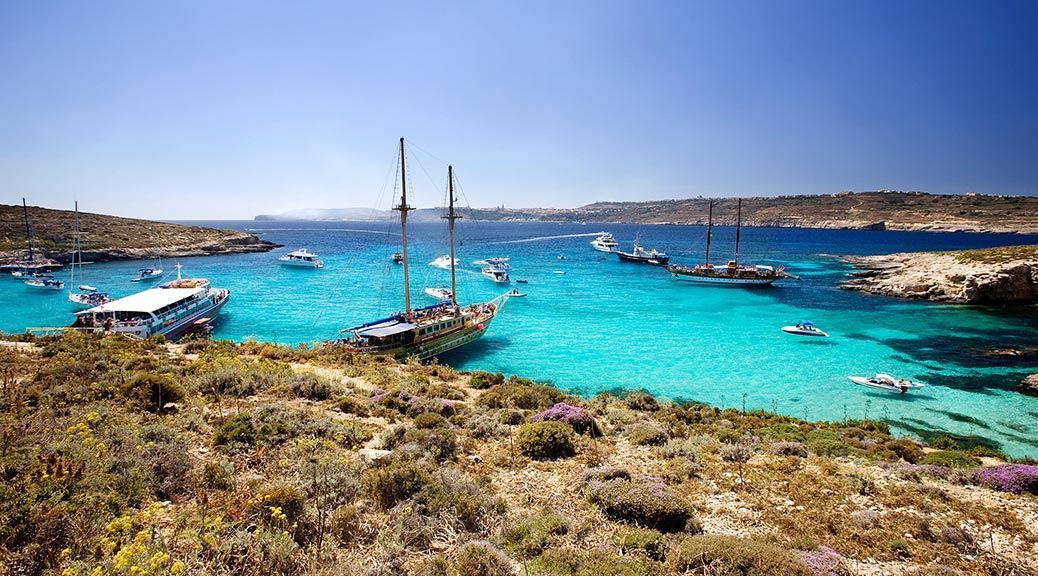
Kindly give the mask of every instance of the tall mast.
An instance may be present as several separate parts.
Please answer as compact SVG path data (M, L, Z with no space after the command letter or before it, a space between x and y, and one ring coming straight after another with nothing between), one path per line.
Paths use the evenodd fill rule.
M80 230L80 222L78 210L78 200L75 203L75 222L74 245L74 249L71 276L71 284L75 283L76 260L78 256L80 264L80 269L81 283L82 281L82 260L81 253Z
M739 198L737 205L737 226L735 248L735 259L734 259L736 266L738 266L739 254L739 247L741 235L741 198Z
M708 226L706 238L706 251L704 264L709 264L710 248L712 236L712 211L714 202L711 200L709 201L708 218Z
M406 230L407 214L411 207L407 205L406 190L406 172L405 159L404 138L400 137L400 144L401 187L401 204L393 208L401 212L401 235L402 241L403 273L405 304L405 311L409 313L411 311L409 287L409 279L407 243Z
M451 276L451 302L457 306L456 289L455 255L454 242L454 228L455 220L462 217L454 214L453 170L451 164L448 167L448 214L444 218L448 220L449 225Z
M23 196L23 212L28 246L29 254L28 261L34 261L34 248L31 229L27 209L26 201Z

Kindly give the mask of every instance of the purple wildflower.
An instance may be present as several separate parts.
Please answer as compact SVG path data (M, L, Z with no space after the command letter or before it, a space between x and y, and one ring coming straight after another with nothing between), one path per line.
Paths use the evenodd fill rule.
M799 554L801 560L816 576L849 576L850 573L844 562L843 557L833 549L825 546L819 546L817 549L809 551L801 551Z
M581 433L590 432L594 434L598 433L597 427L594 419L588 411L578 406L574 406L566 403L561 402L540 413L533 416L530 420L535 422L539 421L550 420L562 422L571 426L576 432Z
M976 479L982 485L1000 491L1016 493L1027 493L1038 494L1038 466L1021 464L1006 464L981 468L976 471Z

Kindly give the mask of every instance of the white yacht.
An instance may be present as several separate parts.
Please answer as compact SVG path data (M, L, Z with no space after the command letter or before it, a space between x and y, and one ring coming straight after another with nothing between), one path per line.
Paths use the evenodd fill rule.
M602 232L596 239L591 241L590 244L595 250L603 252L613 252L618 248L619 244L615 239L611 233L606 232Z
M55 290L63 290L65 285L64 282L48 275L43 275L41 276L34 276L24 281L25 285L30 287L37 288Z
M919 383L906 379L897 379L887 374L878 373L873 377L849 376L848 378L856 384L877 389L903 394L910 390L924 387L924 384Z
M451 301L453 298L453 294L449 287L430 287L424 289L424 293L428 296L438 301Z
M482 268L481 273L483 276L497 283L510 283L510 278L506 269L489 265Z
M111 301L112 299L107 293L99 292L96 287L84 283L79 285L79 291L75 292L70 289L68 293L68 300L74 307L83 308L92 308ZM82 254L81 229L78 208L78 202L75 202L75 219L74 248L71 269L70 284L75 285L78 270L79 281L83 282L84 278Z
M163 274L164 270L160 267L156 266L156 267L143 268L138 270L138 275L130 280L134 282L149 281L160 278Z
M304 248L289 253L282 256L278 259L283 265L295 267L318 269L325 267L323 261L319 259L318 255L314 254Z
M439 257L438 257L429 263L429 265L435 267L449 270L453 266L458 266L458 258L453 258L449 255L444 255Z
M179 264L177 279L162 285L76 313L76 319L72 327L79 330L120 333L139 338L161 335L169 339L176 339L190 331L204 329L219 312L229 299L230 290L212 287L207 279L193 278L180 278Z
M504 269L510 269L510 265L506 262L510 261L510 257L491 257L481 260L474 261L473 264L481 266L492 266Z

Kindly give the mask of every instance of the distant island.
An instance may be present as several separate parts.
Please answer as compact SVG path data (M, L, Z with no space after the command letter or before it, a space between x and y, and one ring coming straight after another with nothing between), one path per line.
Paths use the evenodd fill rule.
M90 261L165 258L268 251L280 246L245 232L175 224L80 212L84 260ZM27 210L36 238L35 245L44 256L65 262L71 261L75 212L68 210L57 210L31 206ZM16 205L0 205L0 263L23 257L26 249L26 232L22 206Z
M949 195L882 190L869 192L844 192L833 194L743 198L743 224L747 226L843 229L987 232L1038 234L1038 197L972 194ZM467 219L486 221L536 221L701 225L706 224L709 198L636 202L599 202L572 209L537 208L474 208L460 209ZM255 220L383 220L392 218L391 212L371 209L312 209L292 211L277 215L258 215ZM735 198L714 199L714 222L723 225L734 225L736 214ZM439 219L440 209L421 209L412 214L412 218L419 221Z

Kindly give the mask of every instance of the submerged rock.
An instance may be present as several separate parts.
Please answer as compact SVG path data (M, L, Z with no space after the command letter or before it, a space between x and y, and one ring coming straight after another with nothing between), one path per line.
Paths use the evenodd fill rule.
M1031 374L1025 378L1019 385L1020 391L1024 393L1038 396L1038 374Z

